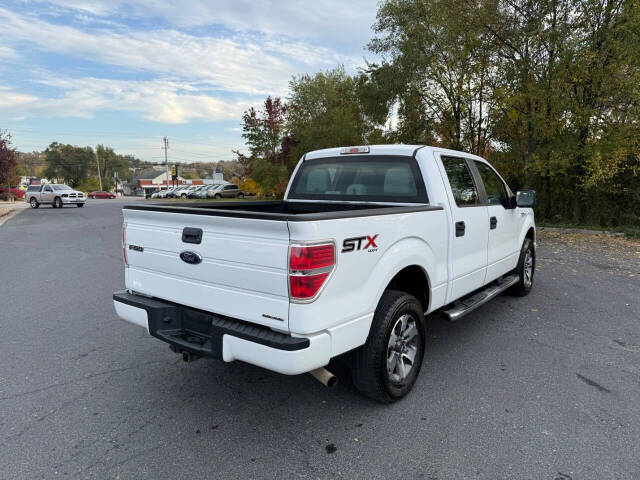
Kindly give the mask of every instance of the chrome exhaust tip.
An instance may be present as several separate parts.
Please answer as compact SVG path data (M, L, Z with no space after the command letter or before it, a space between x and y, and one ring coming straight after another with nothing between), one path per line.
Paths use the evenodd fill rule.
M338 378L333 374L326 369L322 367L309 371L312 376L325 386L330 389L335 387L338 382Z

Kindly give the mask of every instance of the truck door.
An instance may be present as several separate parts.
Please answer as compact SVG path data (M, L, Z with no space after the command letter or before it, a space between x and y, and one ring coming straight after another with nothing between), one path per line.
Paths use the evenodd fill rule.
M487 273L484 283L488 283L503 275L516 267L520 249L519 242L519 236L524 219L519 213L518 208L512 208L508 200L513 194L506 184L489 164L475 160L474 163L479 175L478 183L480 183L486 195L486 199L489 219Z
M488 222L487 207L481 199L479 191L468 160L462 157L443 155L440 158L448 179L445 183L451 209L451 220L452 224L450 229L451 259L451 285L447 301L452 301L482 286L486 275L488 238L489 226Z
M40 198L40 203L52 203L54 198L54 193L52 187L49 185L44 185L42 188Z

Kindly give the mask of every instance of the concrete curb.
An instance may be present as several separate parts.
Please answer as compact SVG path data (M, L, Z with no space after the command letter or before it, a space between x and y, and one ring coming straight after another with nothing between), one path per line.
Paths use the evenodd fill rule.
M4 212L0 212L0 227L7 221L11 218L23 211L25 210L23 209L9 209L8 211Z
M551 232L580 234L598 236L606 236L618 238L625 238L625 233L621 232L615 232L595 230L583 229L577 229L561 227L551 227L537 226L537 231L547 231Z

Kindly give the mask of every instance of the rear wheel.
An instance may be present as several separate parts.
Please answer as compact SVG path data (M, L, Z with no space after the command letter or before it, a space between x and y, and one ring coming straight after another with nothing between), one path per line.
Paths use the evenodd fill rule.
M215 199L217 200L221 198L221 195L219 194L215 194L214 196L214 200Z
M32 197L30 200L30 207L35 209L39 207L39 204L35 197Z
M378 304L366 344L354 351L352 374L354 384L359 391L370 398L383 403L390 403L404 397L412 388L420 370L424 353L425 337L424 319L421 305L414 296L401 291L387 290Z
M60 197L56 197L54 200L53 207L56 208L62 208L63 206L63 205L62 201Z
M523 244L517 266L514 272L518 275L519 278L517 283L509 289L509 292L517 296L525 296L530 292L533 284L535 269L535 251L533 241L527 237Z
M242 199L244 198L244 194L243 193L239 193L238 196L238 198Z

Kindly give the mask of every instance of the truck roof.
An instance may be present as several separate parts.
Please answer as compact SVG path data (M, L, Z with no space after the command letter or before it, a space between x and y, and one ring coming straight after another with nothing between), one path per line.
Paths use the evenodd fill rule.
M410 144L386 144L382 145L369 145L369 155L387 155L412 156L417 149L432 150L453 154L463 154L467 157L485 161L487 161L477 156L467 152L462 152L444 148L424 145ZM307 153L303 159L307 160L328 157L333 157L340 156L343 147L330 148L312 151ZM350 156L342 154L346 157Z

